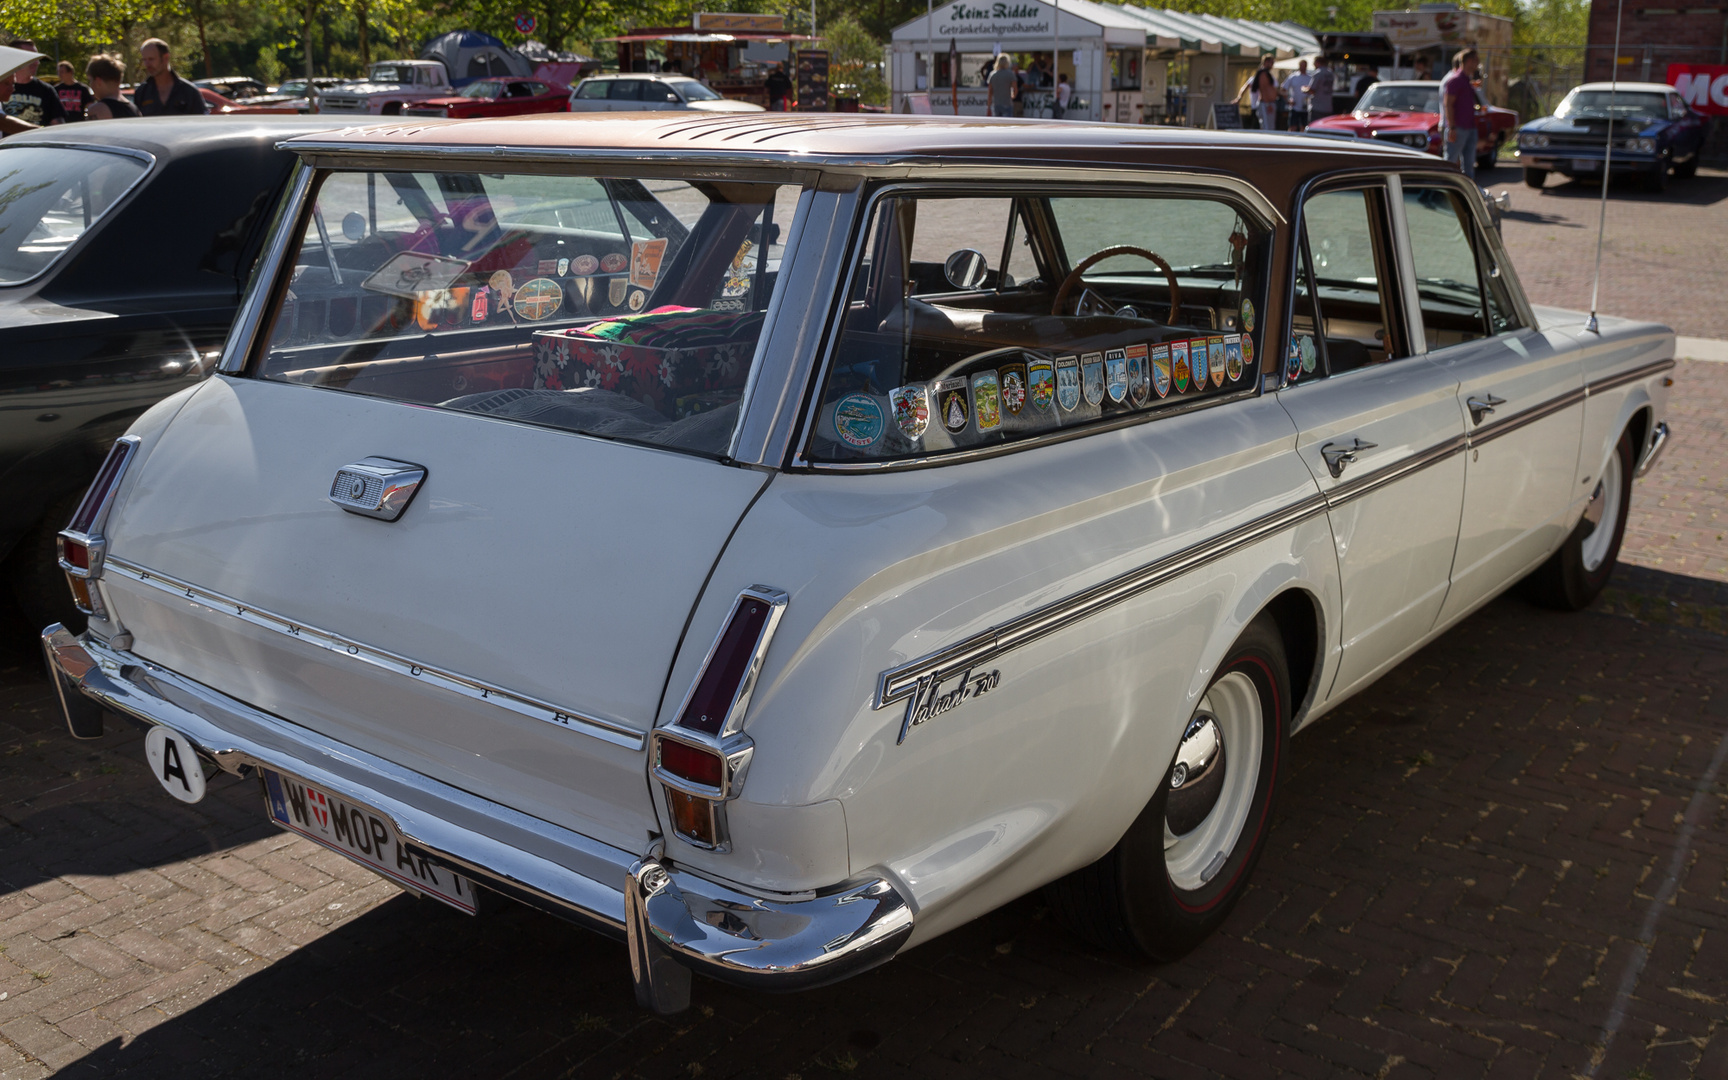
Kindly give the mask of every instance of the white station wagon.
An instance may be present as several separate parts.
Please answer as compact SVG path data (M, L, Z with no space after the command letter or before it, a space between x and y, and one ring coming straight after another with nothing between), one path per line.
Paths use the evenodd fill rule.
M172 795L194 801L216 770L256 779L275 822L463 911L508 895L627 939L639 1001L666 1012L687 1004L692 970L725 983L788 990L847 978L1039 887L1080 936L1146 958L1180 956L1222 923L1263 851L1292 735L1517 581L1559 607L1588 605L1614 569L1633 479L1661 451L1674 338L1665 327L1530 306L1473 185L1426 154L1314 139L1028 122L769 115L450 122L299 138L302 163L214 377L155 406L119 441L61 542L88 633L43 632L72 735L94 739L111 713L146 724L149 765Z

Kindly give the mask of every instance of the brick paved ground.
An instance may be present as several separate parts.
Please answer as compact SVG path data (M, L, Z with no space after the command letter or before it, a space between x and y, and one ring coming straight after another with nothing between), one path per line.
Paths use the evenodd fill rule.
M624 948L508 903L476 920L410 898L344 860L266 826L256 788L224 777L196 808L171 802L142 769L142 739L126 730L84 745L66 738L21 627L0 634L0 1078L256 1074L378 1077L444 1071L482 1077L1001 1076L1721 1077L1728 1071L1728 698L1720 689L1728 672L1728 568L1720 537L1728 364L1683 363L1676 375L1673 450L1637 491L1626 566L1594 611L1562 617L1504 597L1298 739L1277 827L1252 889L1223 932L1181 964L1136 966L1074 944L1031 896L850 983L788 998L696 986L694 1010L668 1022L633 1008Z

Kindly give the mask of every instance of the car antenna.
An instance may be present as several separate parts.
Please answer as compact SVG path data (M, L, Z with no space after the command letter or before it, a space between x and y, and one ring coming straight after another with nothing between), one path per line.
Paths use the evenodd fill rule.
M1607 111L1607 132L1600 199L1598 233L1589 317L1585 326L1587 332L1600 334L1597 312L1609 177L1611 172L1611 163L1614 129L1613 107L1617 83L1623 0L1617 0L1614 48L1611 66L1610 93Z

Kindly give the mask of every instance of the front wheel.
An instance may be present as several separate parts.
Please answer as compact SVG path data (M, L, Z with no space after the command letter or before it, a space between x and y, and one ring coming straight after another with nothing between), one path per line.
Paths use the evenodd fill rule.
M1524 181L1529 188L1542 189L1548 176L1548 170L1525 167L1523 171Z
M1160 961L1174 960L1189 952L1220 926L1244 890L1267 840L1274 797L1283 765L1291 706L1289 677L1282 641L1272 621L1262 616L1246 629L1221 665L1189 722L1157 790L1117 845L1100 860L1052 884L1046 891L1053 908L1069 929L1097 946Z
M1606 585L1616 565L1628 517L1635 453L1631 436L1628 431L1622 435L1607 462L1582 519L1558 551L1525 580L1526 592L1535 602L1562 610L1580 610L1592 603Z

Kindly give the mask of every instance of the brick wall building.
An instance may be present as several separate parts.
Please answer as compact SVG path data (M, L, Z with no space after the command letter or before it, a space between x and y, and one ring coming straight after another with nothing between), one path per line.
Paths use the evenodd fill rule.
M1663 82L1669 63L1728 63L1728 5L1718 0L1675 0L1623 0L1620 30L1619 75L1622 80ZM1605 81L1610 78L1614 51L1616 11L1622 0L1593 0L1590 18L1585 78L1589 81Z

